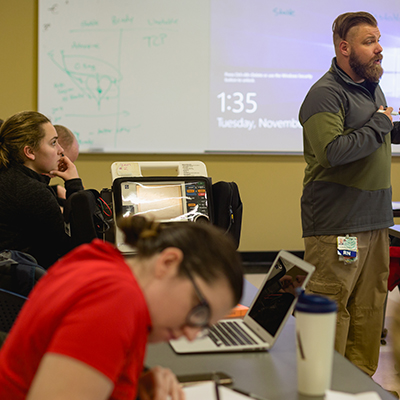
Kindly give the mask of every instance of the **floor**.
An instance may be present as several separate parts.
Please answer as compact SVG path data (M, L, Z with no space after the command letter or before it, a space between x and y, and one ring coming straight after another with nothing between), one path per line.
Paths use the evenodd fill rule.
M398 306L400 302L400 291L396 288L391 292L389 292L386 313L385 326L388 330L386 338L386 344L381 346L380 358L378 368L373 378L380 385L387 390L395 391L400 395L400 378L399 371L396 370L394 361L392 357L391 346L391 337L390 323L395 311L398 310Z
M387 390L396 392L400 395L400 371L398 372L395 367L394 361L392 356L390 323L395 311L399 309L397 307L400 303L400 293L397 288L390 292L389 292L386 311L385 323L385 327L387 330L387 335L385 339L386 343L381 345L381 349L378 369L373 377L374 381ZM246 279L255 286L259 287L262 282L265 275L263 274L247 274Z

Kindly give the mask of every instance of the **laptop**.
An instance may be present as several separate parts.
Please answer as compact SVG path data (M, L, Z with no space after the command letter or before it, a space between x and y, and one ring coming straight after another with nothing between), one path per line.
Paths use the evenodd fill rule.
M179 354L227 352L254 351L267 351L273 346L289 317L292 313L297 299L296 288L304 289L315 269L312 265L287 251L281 250L274 261L244 318L222 319L210 329L208 335L190 341L183 337L169 342L174 351Z

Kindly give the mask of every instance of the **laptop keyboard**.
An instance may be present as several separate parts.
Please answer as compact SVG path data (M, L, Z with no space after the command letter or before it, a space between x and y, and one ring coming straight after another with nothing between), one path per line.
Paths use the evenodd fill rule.
M208 334L211 339L218 346L224 345L229 346L237 346L249 344L257 344L257 342L248 335L236 321L220 321L215 325L210 328Z

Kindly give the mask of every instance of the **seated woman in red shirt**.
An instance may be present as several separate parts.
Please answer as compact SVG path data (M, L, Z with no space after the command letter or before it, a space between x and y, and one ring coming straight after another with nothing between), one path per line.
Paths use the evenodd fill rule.
M125 258L111 243L95 240L90 244L82 245L59 260L39 282L31 293L0 352L0 398L17 400L78 399L134 399L138 393L142 399L166 400L168 395L174 400L183 400L183 393L170 370L156 368L142 374L146 342L160 342L183 336L191 340L204 328L213 324L229 312L239 301L242 295L243 275L241 261L230 238L212 225L185 223L162 225L136 216L122 219L119 224L126 237L126 243L137 249L136 257Z

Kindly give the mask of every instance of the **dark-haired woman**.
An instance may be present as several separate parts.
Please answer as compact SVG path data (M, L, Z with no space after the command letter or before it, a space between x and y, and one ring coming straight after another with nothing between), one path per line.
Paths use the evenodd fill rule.
M174 400L183 399L183 394L175 378L168 369L157 368L141 375L147 342L160 342L183 336L191 340L204 328L208 327L228 313L239 301L242 295L243 275L241 263L232 241L214 226L194 223L179 223L172 225L159 225L137 216L121 220L119 225L125 234L127 244L136 249L136 256L125 259L119 251L109 243L96 240L89 244L78 247L56 263L34 288L0 352L0 398L17 400L80 399L134 399L137 393L143 399L166 400L168 395Z
M57 132L47 117L37 112L31 111L26 111L14 115L6 120L1 126L0 133L0 249L19 250L33 255L40 265L47 268L70 249L70 241L68 236L65 232L64 219L55 194L48 184L50 179L47 175L62 177L65 182L66 193L67 197L79 190L83 189L76 167L63 153L63 149L58 143Z

